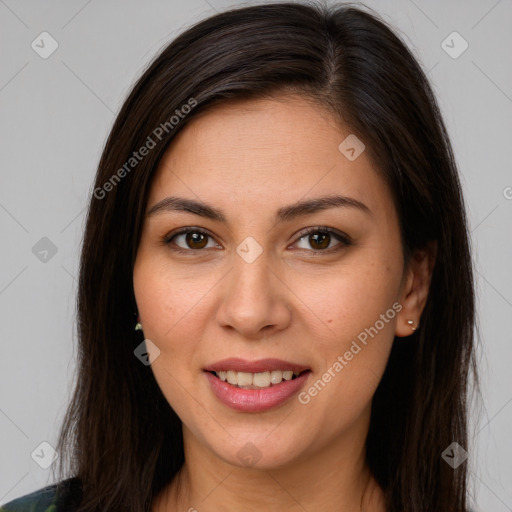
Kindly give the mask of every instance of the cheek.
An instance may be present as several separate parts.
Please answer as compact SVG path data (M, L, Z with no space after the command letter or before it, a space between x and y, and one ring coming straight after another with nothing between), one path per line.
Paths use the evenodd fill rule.
M134 273L134 289L137 305L145 335L156 342L161 350L171 349L173 343L179 343L179 339L183 340L184 335L190 339L194 339L194 333L198 332L202 324L202 301L212 284L207 276L203 279L199 276L193 275L189 267L188 272L180 272L175 268L170 268L167 262L146 258L141 253L140 262L136 262Z
M141 256L136 263L134 270L134 291L145 338L155 343L160 351L158 358L152 363L151 368L158 384L167 400L180 417L187 418L191 395L183 390L194 389L201 364L199 358L201 354L200 343L212 312L208 310L209 292L216 282L210 271L200 274L176 265L171 266L164 258L148 257L141 251Z
M192 388L192 377L190 369L196 353L197 345L203 326L201 319L201 298L204 294L200 288L192 286L189 279L177 277L175 272L171 273L166 264L151 258L146 258L142 250L135 264L133 280L135 296L145 338L155 343L160 351L159 355L151 365L151 369L158 384L167 401L181 418L187 418L190 398L186 390Z
M401 279L400 257L393 263L383 258L365 261L361 258L358 263L332 275L330 279L315 281L316 285L303 281L301 285L305 304L310 305L314 315L309 311L310 325L319 325L318 318L323 320L314 335L318 366L315 384L306 391L311 399L321 409L330 403L336 403L341 407L330 413L344 421L350 410L354 415L370 401L385 369L393 341L397 316L402 306L397 302Z
M333 340L339 340L340 346L334 345L336 349L343 348L343 344L355 338L360 333L378 322L378 330L388 334L393 330L397 312L391 307L398 300L402 273L399 257L395 263L376 258L366 261L359 257L357 262L345 266L323 276L316 276L310 279L303 277L298 281L294 289L306 305L312 309L309 314L312 324L315 317L322 320L322 332L318 332L320 339L324 338L326 346L333 345ZM383 325L381 320L381 315L385 316Z

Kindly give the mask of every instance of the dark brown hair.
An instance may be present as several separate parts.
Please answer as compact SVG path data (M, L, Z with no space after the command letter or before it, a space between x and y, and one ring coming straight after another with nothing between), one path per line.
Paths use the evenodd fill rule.
M439 246L429 296L418 331L405 341L396 337L385 374L374 396L366 457L371 471L385 492L389 512L466 512L467 477L466 463L453 470L440 455L454 441L467 448L467 395L469 371L475 372L473 341L474 315L473 277L464 205L451 146L433 93L423 71L402 40L375 15L347 5L326 7L317 4L277 3L229 10L195 24L164 48L139 79L120 110L102 154L88 212L81 259L77 306L79 347L77 384L58 440L62 463L60 477L75 475L84 489L80 512L149 510L154 497L172 480L184 462L181 422L159 389L150 367L142 365L133 352L142 339L134 329L136 305L133 287L133 269L151 181L160 160L175 136L187 123L216 104L232 99L271 97L290 91L312 100L345 124L364 142L378 172L383 175L392 192L398 214L405 256L435 240ZM142 146L149 148L142 158Z

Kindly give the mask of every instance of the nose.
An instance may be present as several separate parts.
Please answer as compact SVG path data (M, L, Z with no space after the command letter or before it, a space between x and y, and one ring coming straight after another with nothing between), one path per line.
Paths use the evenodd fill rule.
M225 278L220 289L221 299L216 318L220 326L237 331L244 339L259 339L284 329L288 326L291 320L291 309L289 301L290 291L285 284L282 276L269 267L269 263L264 252L254 261L250 264L236 254L234 266Z

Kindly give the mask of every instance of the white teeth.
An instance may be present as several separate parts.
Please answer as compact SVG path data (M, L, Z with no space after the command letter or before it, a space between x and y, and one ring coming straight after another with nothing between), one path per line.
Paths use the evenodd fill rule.
M272 371L270 374L270 380L272 384L277 384L281 382L282 381L283 373L284 372L278 371Z
M267 372L257 373L255 373L253 377L252 382L253 385L262 388L271 386L270 385L271 381L270 377L270 373L268 370ZM250 375L252 374L248 374L246 375Z
M241 372L237 372L237 380L236 384L240 386L248 386L253 384L253 376L251 373Z
M240 372L230 370L226 371L214 372L222 381L226 381L232 385L247 389L267 388L267 387L281 383L284 380L288 381L292 379L294 375L298 377L298 373L291 371L282 371L276 370L256 373Z

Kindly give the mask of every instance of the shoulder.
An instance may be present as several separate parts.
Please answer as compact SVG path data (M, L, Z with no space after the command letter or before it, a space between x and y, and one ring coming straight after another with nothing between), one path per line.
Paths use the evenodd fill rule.
M76 478L70 478L57 483L43 488L9 502L0 507L0 512L71 512L76 507L80 500L81 492L80 481Z

